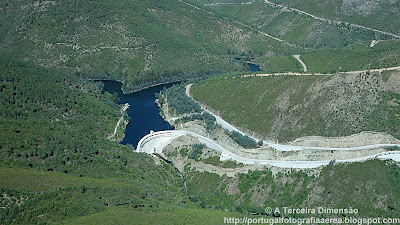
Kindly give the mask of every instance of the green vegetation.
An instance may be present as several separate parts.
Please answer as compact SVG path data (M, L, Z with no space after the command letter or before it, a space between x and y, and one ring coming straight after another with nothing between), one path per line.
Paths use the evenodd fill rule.
M271 73L284 72L303 72L303 68L300 63L298 63L296 59L294 57L290 56L279 56L275 57L260 57L256 60L260 65L260 69L261 67L263 71Z
M175 148L175 152L170 152L166 153L166 156L169 157L175 157L178 155L177 153L178 151L181 157L186 157L193 160L198 161L202 160L201 157L203 150L206 146L207 145L203 144L197 143L199 144L188 145L184 145L180 147Z
M245 213L250 213L265 214L265 206L272 206L276 207L289 206L294 207L299 206L305 201L310 190L307 186L310 182L312 178L301 172L292 172L288 174L279 174L277 179L273 177L271 171L265 169L263 170L251 171L247 174L239 174L233 178L229 178L225 176L221 177L215 174L194 172L190 171L187 177L188 182L191 192L192 201L204 208L220 208ZM200 186L196 185L201 180L208 181ZM284 181L286 176L288 181Z
M3 195L0 199L1 206L6 208L0 209L0 218L5 224L14 223L24 224L41 223L52 223L66 219L71 218L88 215L106 210L109 206L119 207L128 206L133 209L138 208L149 208L153 209L164 208L171 204L177 206L181 205L186 198L182 195L181 188L181 183L175 176L174 170L167 165L162 167L153 165L151 161L146 155L135 154L137 159L129 161L139 165L142 159L142 169L138 168L136 174L140 177L130 178L117 177L111 178L98 178L80 177L64 173L39 171L32 169L4 168L0 168L0 175L1 179L0 188Z
M229 161L224 161L222 165L223 168L232 168L243 167L244 165L243 163L239 163L235 161L231 160L227 160Z
M258 147L258 143L253 139L247 136L235 131L227 131L226 129L225 134L226 134L230 137L237 143L244 148L256 148Z
M273 2L302 10L307 12L324 18L344 21L369 27L379 29L397 34L400 34L400 28L397 26L398 22L398 15L400 8L399 2L390 2L383 0L374 1L373 3L365 1L352 1L332 0L328 1L320 0L304 0L300 1L284 0L270 0Z
M254 3L242 5L238 4L230 4L208 5L209 8L217 12L234 20L240 21L255 28L293 44L301 46L305 48L335 48L344 47L351 43L356 43L360 41L379 39L392 39L392 37L387 35L343 24L330 23L325 21L318 20L298 13L294 11L286 10L279 7L275 7L268 4L263 1L259 1Z
M216 77L203 81L194 84L191 91L195 99L202 101L221 113L222 117L236 126L250 129L271 138L276 138L281 142L293 140L298 137L309 136L344 136L365 131L375 131L387 133L399 138L399 107L400 97L398 88L397 72L385 72L381 75L375 74L332 75L326 76L284 76L252 77L224 76Z
M14 223L21 224L44 223L56 223L68 218L73 218L103 211L109 206L129 205L134 208L139 206L157 208L172 205L178 206L187 198L184 193L181 179L176 176L176 171L168 165L156 166L152 158L142 154L133 153L130 148L106 139L119 117L119 107L112 102L108 95L102 95L98 84L85 81L78 76L51 69L46 69L27 62L22 62L2 57L0 61L0 97L0 151L0 176L1 200L0 217L4 224Z
M320 195L325 197L319 200L321 205L342 206L356 206L361 214L370 217L389 215L396 217L400 216L398 197L400 193L399 181L400 177L400 167L395 164L386 165L385 163L378 160L374 160L363 163L345 164L336 164L335 167L327 167L322 170L320 175L321 179L318 180L316 186L326 187ZM378 199L383 199L385 207L379 207L373 206ZM374 194L368 192L369 188L373 188ZM344 182L348 183L345 185L339 185Z
M98 178L84 177L75 176L63 173L56 173L58 172L51 173L32 169L12 168L0 167L0 177L2 178L0 182L0 186L3 188L10 189L17 187L20 189L30 191L48 191L60 189L60 188L84 186L89 187L101 186L107 188L127 188L135 182L127 182L127 180L121 180L110 178L106 178L102 179Z
M367 41L354 43L342 48L333 48L323 49L316 51L311 51L304 53L301 57L306 64L310 73L331 73L351 71L384 68L399 66L400 54L400 40L392 40L388 41L381 41L372 48L368 47L370 43ZM263 71L272 73L281 72L303 72L302 66L291 56L281 56L277 57L260 57L255 60L260 64Z
M119 107L113 103L114 96L108 94L102 95L98 84L86 81L79 76L37 66L31 63L2 58L0 62L2 83L0 88L1 100L0 146L1 151L0 186L0 219L4 224L83 223L102 221L106 223L112 218L122 223L132 217L131 222L144 221L152 223L157 215L177 223L196 223L201 220L211 223L218 223L226 215L241 215L229 212L252 213L262 213L266 205L279 207L322 206L355 207L361 211L360 216L399 216L400 178L400 168L395 164L388 166L383 161L370 161L362 163L329 166L323 169L319 177L309 176L305 173L293 171L274 175L267 169L241 174L231 178L215 174L195 172L186 168L184 172L187 183L187 193L183 186L183 180L169 164L162 162L156 166L153 158L146 155L132 152L130 148L105 139L119 117ZM393 82L393 74L386 72L383 76L372 75L358 75L355 81L366 80L371 85L364 85L374 93L373 84L377 84L376 79L381 78L387 82ZM198 159L203 145L181 148L181 153ZM385 102L396 103L397 94L385 90ZM267 78L274 80L275 87L293 77L282 76ZM241 166L228 161L223 163L222 167L229 168ZM316 81L335 78L316 77L310 76L307 79ZM229 86L233 80L244 81L240 78L229 79L222 78ZM369 207L379 199L382 204L374 208ZM398 122L388 120L394 126L388 128L394 129ZM368 97L363 90L360 86L360 93ZM121 213L132 216L121 217ZM257 86L254 86L251 90L257 91ZM203 160L212 162L215 158ZM383 112L391 111L382 107ZM244 93L237 89L240 94L245 97ZM313 190L323 190L323 194ZM246 78L247 82L255 78ZM379 110L374 113L379 116Z
M358 208L360 217L400 217L400 167L390 161L373 160L361 163L341 164L333 160L316 176L293 170L272 171L266 168L230 177L190 169L190 163L186 164L182 176L169 164L144 154L132 152L132 148L107 139L121 115L118 97L112 93L101 93L102 84L88 79L109 79L122 81L126 93L159 83L187 80L231 72L237 74L213 77L194 84L192 92L196 98L219 110L224 118L236 125L285 142L304 135L342 136L367 130L384 132L400 138L400 94L399 72L368 73L359 75L240 77L243 72L248 71L247 61L259 64L264 72L302 71L302 67L291 55L301 54L310 71L325 73L399 66L400 40L387 40L388 36L352 27L345 23L338 25L314 20L296 13L269 6L260 0L247 5L203 5L218 2L232 2L228 0L119 0L113 1L99 0L13 1L0 1L0 224L110 224L114 223L159 224L222 224L224 217L263 214L265 207L311 207ZM368 7L340 7L341 1L322 2L275 0L329 18L340 19L398 33L398 3L390 5L381 0ZM199 120L204 122L208 133L218 128L215 116L202 112L198 104L186 96L183 84L162 91L158 98L161 104L168 100L170 114L189 114L175 122ZM220 162L218 156L205 157L203 143L176 148L174 154L224 168L238 168L244 165L233 161ZM230 137L247 149L263 144L234 132L229 132ZM258 31L269 33L294 45L274 40ZM375 47L368 47L372 39L381 40ZM231 0L240 4L248 0ZM399 150L389 146L390 151Z
M150 211L142 210L141 211L135 210L125 207L121 208L113 207L103 212L71 220L65 221L61 224L69 224L73 225L78 224L86 224L84 225L93 224L178 224L219 224L224 223L224 217L238 217L243 216L243 214L227 212L217 210L207 209L179 208L173 208L165 210Z
M34 4L27 0L22 1L8 1L0 3L0 27L0 52L22 59L31 60L38 64L80 74L85 77L113 79L122 81L124 91L137 90L154 84L207 76L228 72L247 71L249 66L243 61L234 58L245 56L261 66L264 71L270 72L301 71L301 66L290 56L294 54L309 54L307 62L311 71L318 72L348 70L353 70L368 67L389 66L398 63L399 44L389 42L383 49L357 49L358 42L368 46L368 42L373 39L384 40L386 36L363 30L314 20L305 16L272 7L261 1L246 5L224 5L204 6L205 1L200 2L185 0L184 2L170 0L164 1L129 1L119 0L112 3L108 1L71 1L63 0L55 2L40 1ZM274 40L258 32L266 32L301 47L295 47ZM335 48L320 52L312 50L320 48ZM392 18L392 11L384 11L385 16ZM185 2L201 7L196 9ZM348 45L352 46L345 49L337 49ZM380 42L377 47L384 44Z
M399 147L397 146L389 146L385 147L385 150L390 151L398 151L399 149Z
M378 160L371 160L363 163L341 164L324 167L318 177L308 175L303 172L290 171L274 174L268 169L251 171L247 174L240 174L232 178L224 176L220 177L215 174L187 171L187 178L189 190L192 197L192 201L204 208L223 208L239 212L263 214L266 206L274 207L302 208L306 207L311 208L321 207L330 208L356 208L359 212L355 217L396 217L400 216L398 197L400 197L400 170L399 166ZM285 214L281 212L281 216L309 217L317 215L291 214ZM320 217L347 216L343 215L321 214ZM378 199L383 204L379 206L375 204Z
M40 65L59 68L72 72L78 72L87 77L115 79L124 82L124 91L130 91L148 86L157 83L180 80L225 72L244 71L248 70L247 66L233 58L243 52L249 52L255 49L261 53L272 52L277 55L290 54L296 49L271 39L248 28L217 15L210 14L179 1L172 0L162 1L139 0L129 1L121 0L110 2L105 0L97 1L92 0L86 1L79 0L73 1L64 0L47 2L43 1L33 3L27 0L21 1L4 1L0 3L1 10L0 15L1 20L0 47L1 52L14 55L19 58L29 59Z
M0 62L2 84L0 89L1 101L0 113L1 117L0 128L0 141L1 155L0 159L3 165L9 165L44 169L50 171L56 171L84 176L90 174L105 177L115 175L122 165L127 165L127 156L121 155L128 148L123 148L115 143L109 142L104 139L112 130L119 117L119 107L101 95L96 84L81 82L78 76L42 68L30 63L20 62L2 58ZM119 161L111 160L121 154ZM102 120L93 121L93 118L102 118ZM109 104L114 105L112 109Z
M395 40L391 41L382 41L372 48L365 47L365 45L369 46L369 43L365 42L362 44L356 43L340 49L328 49L304 54L302 57L303 61L307 64L308 72L323 73L341 72L359 70L366 70L399 66L400 56L400 40Z
M194 144L192 147L192 153L190 154L190 158L195 160L198 161L201 159L199 158L202 153L202 150L207 146L204 144Z
M244 165L235 161L231 160L224 161L220 161L220 157L218 156L213 156L205 159L202 159L203 162L207 164L211 164L211 165L220 167L225 168L236 168L243 167Z
M218 4L203 6L222 16L244 23L256 29L267 33L293 44L304 47L295 54L302 54L310 72L325 73L387 67L398 66L400 49L399 40L381 41L385 40L394 39L392 36L352 26L348 23L337 24L314 19L296 12L272 6L260 0L250 4ZM394 12L399 10L400 6L380 1L373 5L367 6L362 1L349 4L360 7L360 11L350 16L347 11L342 13L349 22L363 20L371 24L378 20L370 19L378 16L380 23L384 20L385 24L392 27L388 29L393 31L397 29L390 25L382 18L387 18L391 21L395 20ZM266 72L302 72L302 66L290 55L275 55L271 52L261 52L255 49L247 53L248 59L253 58L255 63L260 64L262 70ZM321 14L319 7L324 8L322 14L331 10L353 10L350 6L345 4L342 9L336 8L343 3L339 1L332 1L327 4L320 1L314 2L307 1L295 2L282 1L290 5L301 6L312 12L318 12L317 16ZM374 15L362 16L362 8L369 11L371 7L376 7L380 13L368 11ZM375 47L369 48L371 40L381 40ZM332 17L337 20L337 15ZM387 12L388 6L391 10ZM211 1L215 3L220 1ZM209 3L207 1L200 2Z
M184 123L190 121L199 120L204 121L206 128L207 131L211 131L215 129L216 128L220 127L220 125L216 123L216 119L212 114L205 112L201 112L203 113L198 113L192 114L188 116L183 116L183 117L176 120L175 122L176 124L180 123Z
M173 114L179 115L187 113L197 113L201 112L201 107L192 99L185 94L185 87L184 83L182 83L178 85L173 85L169 88L164 88L161 92L161 94L157 94L157 100L158 98L160 104L168 103L168 110L170 115Z

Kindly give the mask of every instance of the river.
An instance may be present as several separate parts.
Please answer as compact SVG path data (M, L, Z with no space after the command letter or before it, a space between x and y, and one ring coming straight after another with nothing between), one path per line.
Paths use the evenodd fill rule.
M166 130L170 130L175 129L167 123L159 114L159 109L155 102L155 94L159 92L165 87L169 87L173 84L166 84L153 87L145 89L141 91L128 94L124 94L121 90L121 83L116 81L103 81L104 85L103 92L107 90L110 94L116 92L120 100L119 104L129 103L131 105L127 111L128 114L131 119L129 124L127 125L125 133L125 137L121 143L122 144L131 144L136 148L137 143L139 142L141 138L150 132L150 130L157 131Z

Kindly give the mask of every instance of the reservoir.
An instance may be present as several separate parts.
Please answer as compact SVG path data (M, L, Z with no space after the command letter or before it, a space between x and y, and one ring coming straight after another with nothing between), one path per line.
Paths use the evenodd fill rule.
M126 110L128 114L131 119L129 124L127 125L125 133L125 137L121 143L122 144L131 144L136 148L137 144L141 138L150 132L150 130L156 131L165 130L171 130L175 128L171 126L159 115L159 109L155 102L155 94L160 92L164 87L169 87L173 84L166 84L153 87L145 89L141 91L128 94L124 94L121 90L122 83L115 81L103 81L104 85L103 92L106 91L112 94L112 93L116 92L120 100L119 104L129 103L130 107Z
M254 72L259 71L261 71L258 65L252 63L248 63L249 67L250 67L250 71Z

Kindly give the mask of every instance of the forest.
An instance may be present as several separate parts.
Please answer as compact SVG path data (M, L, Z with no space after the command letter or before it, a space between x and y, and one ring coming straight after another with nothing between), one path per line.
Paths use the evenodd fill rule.
M3 224L34 224L57 223L63 220L105 211L110 207L126 207L133 209L139 207L150 207L155 210L170 205L177 207L186 198L181 191L182 183L175 175L174 169L167 165L155 166L151 158L146 155L135 153L128 147L105 139L113 128L120 115L111 95L102 95L98 84L87 80L78 75L41 67L29 62L20 61L9 57L0 56L0 178L0 191L4 194L0 198L0 219ZM155 194L151 194L150 188Z
M246 135L242 135L242 134L236 131L229 131L225 130L225 134L226 134L230 137L237 143L244 148L256 148L260 146L258 145L262 145L262 142L257 143L256 140L255 140L250 137Z
M159 94L156 96L162 104L165 100L168 104L169 110L169 114L173 114L180 115L187 113L197 113L201 112L201 107L192 99L186 95L185 90L185 83L181 82L183 83L173 85L169 88L165 88L161 91L161 95Z
M0 224L221 224L224 217L277 218L265 213L265 207L355 207L361 212L355 217L400 217L400 166L392 161L375 159L357 163L341 163L335 160L318 170L272 169L266 166L253 167L233 161L220 161L219 154L202 160L205 144L194 144L176 151L176 156L187 157L181 171L157 158L132 151L133 147L108 139L121 115L117 96L112 93L102 93L102 84L93 80L109 79L121 82L125 94L158 84L175 82L171 88L162 90L157 98L161 104L168 103L169 115L181 116L175 123L194 121L205 126L206 133L223 134L213 115L202 111L198 100L221 112L222 117L236 126L249 129L280 142L287 142L306 135L343 136L365 131L384 132L400 139L400 82L398 72L338 74L347 71L400 66L400 40L367 30L351 27L350 23L358 23L398 34L399 5L380 0L368 6L377 8L368 16L340 11L333 3L343 1L309 0L300 1L270 0L298 8L332 19L339 18L350 21L337 24L318 21L291 11L271 6L260 0L53 0L3 0L0 6ZM247 62L260 65L261 73L302 72L302 66L292 57L300 53L310 73L335 74L324 76L291 76L241 77L250 73ZM263 143L234 131L224 131L230 138L244 148L259 148ZM192 92L196 101L185 95L186 82L193 83ZM232 1L246 5L204 5L212 3ZM205 172L199 165L206 165L213 173ZM398 151L398 147L386 147L386 151ZM369 47L372 40L379 40L374 47ZM280 217L300 217L284 214ZM332 216L323 214L321 218Z

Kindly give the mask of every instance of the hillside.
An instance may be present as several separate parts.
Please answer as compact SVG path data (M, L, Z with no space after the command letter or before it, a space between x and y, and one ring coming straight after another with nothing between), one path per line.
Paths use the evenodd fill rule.
M354 27L351 22L400 35L399 3L395 1L325 0L270 0L280 4L298 8L325 18L348 22L342 24L318 20L261 0L38 0L2 0L0 4L0 224L226 224L225 218L286 218L375 217L400 218L400 162L384 158L352 163L338 162L352 153L350 161L379 151L395 160L400 146L394 145L400 137L400 70L344 74L339 72L400 66L400 39L383 33ZM375 131L385 133L376 135L393 144L361 149L332 150L332 143L321 138L322 149L292 146L295 150L286 151L287 146L272 144L229 130L188 95L189 85L195 99L213 108L229 123L266 140L289 142L301 137L313 135L332 137L350 135L365 131ZM266 207L313 208L357 208L359 214L271 214ZM140 90L159 83L182 81L127 95L106 92L104 79L121 82L124 93ZM357 143L375 143L374 135L355 135L348 139L336 139L338 147ZM124 135L140 138L149 133L136 149L130 144L119 143ZM141 118L173 124L177 130L156 132L163 129ZM309 158L326 162L311 168L305 160ZM269 159L291 161L278 164L263 164ZM142 113L134 116L120 104L130 103L129 110ZM263 70L249 75L249 64ZM296 76L275 74L288 71L303 73ZM300 139L295 144L314 142L310 139ZM139 134L129 134L128 123ZM120 90L120 83L109 90ZM304 75L303 70L306 66L310 75ZM211 149L206 143L221 151Z
M0 61L0 78L2 82L0 89L1 103L0 142L0 190L2 194L0 198L0 218L3 224L29 224L48 223L79 224L102 223L111 224L117 222L139 224L145 223L174 224L221 224L225 217L251 217L251 213L263 213L264 204L271 206L301 206L307 199L311 199L310 206L318 206L326 203L317 197L321 194L312 190L326 190L330 200L344 207L349 206L364 209L360 215L377 215L398 216L398 206L395 200L399 195L398 186L398 169L396 165L387 166L383 161L372 161L364 164L342 165L323 169L319 177L310 176L303 172L290 172L273 176L269 169L248 174L239 174L232 178L222 177L215 174L201 173L189 169L189 164L183 173L186 177L188 192L184 189L182 180L172 166L146 155L133 152L130 148L106 139L119 117L118 108L111 95L101 94L98 84L87 81L78 76L53 69L48 69L29 63L2 57ZM380 191L372 194L370 199L381 198L383 204L373 209L367 207L371 200L357 201L371 193L364 189L349 202L347 193L336 187L342 187L340 179L345 173L351 186L358 190L365 181L372 189ZM365 171L369 176L355 176L358 170ZM383 173L385 178L378 185L376 181ZM297 197L291 198L289 192L295 193ZM223 167L233 167L224 162ZM389 205L397 210L388 210ZM307 186L312 184L316 189ZM368 173L373 168L374 173ZM166 220L160 221L160 217Z
M279 76L257 77L242 77L222 76L195 83L192 89L192 93L195 99L207 104L216 110L219 110L222 117L236 126L246 128L282 142L290 141L303 136L344 136L366 131L378 131L387 133L399 138L399 91L399 71L387 72L380 74L355 74L349 75L341 74L322 76Z
M394 35L386 34L384 30L375 30L376 26L368 27L353 26L351 23L344 23L323 18L324 17L315 18L303 13L287 8L283 5L277 5L270 2L258 1L221 1L217 0L207 1L202 1L198 0L197 4L201 7L211 10L218 14L243 23L295 45L304 47L295 54L303 54L305 61L310 72L321 73L329 73L333 71L346 71L397 66L399 61L400 48L399 43L398 36ZM290 55L276 55L272 52L255 57L254 62L258 64L263 71L270 72L302 72L303 70L300 64ZM380 19L385 18L398 18L393 14L393 10L398 10L398 6L391 4L389 10L382 10L390 6L385 3L379 2L382 9L379 13ZM369 17L363 18L366 21L371 21ZM312 6L314 3L307 2ZM326 6L321 1L321 5ZM379 40L375 43L373 40ZM292 0L290 3L294 4ZM331 9L324 9L328 11Z
M397 1L373 0L375 1L353 0L277 0L272 0L272 2L299 9L324 18L338 20L353 23L394 33L400 35L400 29L398 25L400 22L399 12L400 14L400 3Z
M240 212L264 213L265 207L280 208L280 216L300 218L309 217L325 218L334 217L340 218L349 217L363 218L368 217L396 217L400 216L397 198L400 197L399 180L399 167L394 164L385 165L387 163L377 160L360 163L342 164L323 168L318 175L309 175L305 172L285 171L274 174L268 169L252 171L246 174L239 174L233 177L221 176L206 172L200 173L193 170L187 170L189 187L192 187L192 198L197 200L199 204L236 210ZM358 209L358 213L341 214L337 215L333 214L287 213L283 213L283 207L304 209L321 207L328 208L349 208ZM376 199L380 199L380 203L376 204Z
M306 48L333 48L344 47L352 43L356 43L361 41L377 39L393 39L391 36L375 32L342 24L331 23L328 21L317 20L313 18L297 12L268 4L263 1L250 2L249 4L241 4L236 1L230 1L237 4L219 3L212 1L216 4L204 4L209 8L228 16L244 22L251 25L256 28L296 45L299 45Z
M101 95L97 85L89 82L82 82L78 76L44 68L35 65L6 58L0 58L0 164L0 188L2 194L0 198L0 219L3 224L19 224L54 223L62 220L104 211L110 206L151 207L156 210L169 205L180 207L187 198L182 190L182 181L177 177L173 168L165 164L160 166L154 165L153 159L145 155L131 153L133 149L105 139L118 121L119 109L106 95Z
M130 1L120 0L111 2L107 1L33 1L4 1L0 3L0 51L12 54L21 59L31 60L40 65L64 69L71 72L83 74L92 78L109 78L123 81L125 90L128 91L156 83L217 73L248 70L247 65L233 58L242 55L259 55L269 54L278 55L291 54L299 49L275 40L228 19L203 10L182 1L173 0L161 1Z
M267 72L302 71L301 67L291 55L296 54L308 54L308 60L311 72L324 72L347 70L356 70L368 67L391 66L398 63L400 48L397 41L381 41L373 48L367 48L372 40L383 40L393 38L386 35L345 25L321 21L259 1L242 5L206 5L214 2L180 1L176 0L160 1L129 1L119 0L112 3L105 1L43 1L33 2L25 1L4 1L0 3L0 52L47 67L58 68L90 78L104 78L122 81L126 92L143 88L152 84L237 71L249 71L246 60L251 60ZM351 63L347 58L356 58L358 63Z
M325 49L304 54L302 57L308 68L308 72L323 73L330 73L351 71L358 70L365 70L395 67L400 65L400 40L395 40L381 41L372 48L368 47L370 42L357 43L338 49Z

